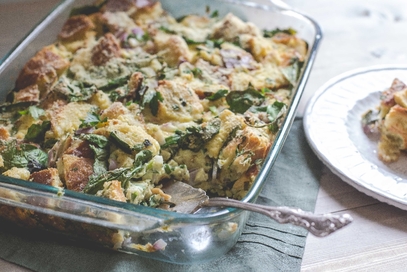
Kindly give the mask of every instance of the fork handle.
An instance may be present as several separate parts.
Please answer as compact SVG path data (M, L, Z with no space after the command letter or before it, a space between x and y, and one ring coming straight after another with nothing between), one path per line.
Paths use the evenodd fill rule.
M342 214L338 215L330 214L323 214L319 215L299 209L287 207L275 207L249 203L227 198L211 198L202 204L202 206L218 206L233 207L263 214L282 224L289 223L302 227L308 230L309 232L318 237L324 237L340 229L349 224L353 221L352 217L348 214Z

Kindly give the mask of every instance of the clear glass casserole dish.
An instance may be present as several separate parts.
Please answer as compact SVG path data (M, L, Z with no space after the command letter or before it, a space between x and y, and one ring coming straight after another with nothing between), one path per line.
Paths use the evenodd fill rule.
M0 175L0 217L27 227L40 228L96 243L125 252L173 263L189 263L207 261L222 255L235 245L243 229L248 216L248 212L232 208L226 209L202 209L198 214L183 214L147 207L120 202L67 190L62 191L54 187L20 180ZM188 0L162 0L163 8L177 18L187 14L205 13L205 7L209 6L221 15L231 12L245 21L254 22L260 29L289 28L295 29L299 37L308 43L309 51L297 83L294 87L291 101L284 121L257 177L252 187L242 201L247 202L255 202L278 155L285 141L295 116L296 110L310 72L322 34L317 24L311 19L294 11L274 4L262 5L255 2L248 2L233 0L194 1L193 5ZM0 62L0 79L3 84L0 88L0 100L4 101L8 93L13 87L19 71L24 65L38 50L54 41L73 7L91 4L95 1L78 1L68 0L62 2L23 40Z

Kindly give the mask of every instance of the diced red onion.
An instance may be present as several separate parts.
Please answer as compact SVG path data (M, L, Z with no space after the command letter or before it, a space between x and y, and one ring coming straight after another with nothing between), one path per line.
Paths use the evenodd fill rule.
M83 128L79 128L79 129L75 131L75 135L88 134L92 133L95 130L94 127L85 127Z
M132 33L138 36L140 36L144 35L144 33L143 29L139 28L140 27L136 27L132 29Z
M367 135L379 134L379 129L377 125L376 125L366 124L368 125L363 125L363 132Z
M113 160L114 159L109 159L108 161L109 165L108 167L110 171L111 170L117 169L118 166L117 161Z
M165 250L165 248L167 245L167 244L164 240L160 239L158 240L153 244L153 248L156 250Z

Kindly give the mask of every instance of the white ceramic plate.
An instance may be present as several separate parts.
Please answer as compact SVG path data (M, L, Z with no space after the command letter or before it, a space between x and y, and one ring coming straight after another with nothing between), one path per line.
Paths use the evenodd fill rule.
M389 87L395 77L407 83L407 66L376 66L351 71L333 78L321 87L312 98L307 106L304 118L304 127L307 139L311 147L320 159L336 174L342 179L360 191L379 200L403 209L407 210L407 153L403 153L397 162L386 164L379 160L377 154L377 137L367 136L363 131L361 123L361 117L363 113L378 106L381 91Z

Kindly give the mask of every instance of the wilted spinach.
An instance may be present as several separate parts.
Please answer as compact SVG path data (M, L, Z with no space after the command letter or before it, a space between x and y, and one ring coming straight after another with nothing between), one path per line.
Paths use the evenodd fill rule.
M225 89L220 89L222 90L219 90L215 93L214 93L211 95L205 98L211 101L215 101L221 98L226 96L227 95L229 91Z
M303 67L304 62L299 60L298 58L293 58L288 66L284 67L281 68L281 71L293 87L295 85L297 81L301 71L302 65Z
M99 175L91 176L88 183L84 188L84 192L90 194L94 194L98 191L102 189L105 182L116 180L120 181L123 188L127 188L131 179L137 174L143 170L144 170L145 164L150 161L153 157L151 150L143 150L136 155L135 160L132 167L120 168L105 172Z
M110 80L107 84L100 87L98 89L103 91L106 92L111 91L119 87L126 85L130 77L130 75L127 75L125 76Z
M249 86L246 90L242 91L235 91L231 92L226 96L226 100L229 106L230 106L230 110L236 113L241 113L241 114L247 111L250 107L259 105L265 100L265 96L260 92L255 89L251 86Z
M163 102L164 100L160 92L149 90L144 95L142 100L142 104L143 106L148 105L150 109L152 114L155 116L157 116L159 104L159 102Z
M29 144L17 144L15 140L9 142L1 141L0 144L3 148L1 152L2 158L3 156L4 165L2 170L5 171L10 169L13 167L22 168L26 168L32 173L46 168L48 163L48 156L45 152L33 145Z
M109 146L109 142L107 138L101 135L93 134L82 134L81 138L88 141L89 143L90 148L93 150L94 154L94 159L93 172L92 176L98 176L106 172L107 172L108 168Z
M220 129L221 122L219 118L215 118L210 121L206 124L201 126L195 126L189 127L184 131L176 131L175 134L165 139L165 143L162 146L162 148L178 147L182 149L188 149L196 152L202 149L205 143L212 139L219 131Z
M267 114L267 116L270 123L268 124L270 131L275 132L273 133L277 132L278 128L278 122L277 122L284 114L286 112L287 106L286 104L278 101L276 101L272 104L267 106L261 107L253 107L249 110L255 113L262 112L268 113Z
M24 139L26 141L38 143L42 142L44 139L45 134L51 127L51 122L49 121L43 121L42 123L38 124L33 124L29 127Z
M107 117L101 119L100 115L95 111L91 111L93 112L89 112L85 118L86 119L81 120L82 122L79 127L81 128L94 127L95 127L101 123L103 123L107 121Z

